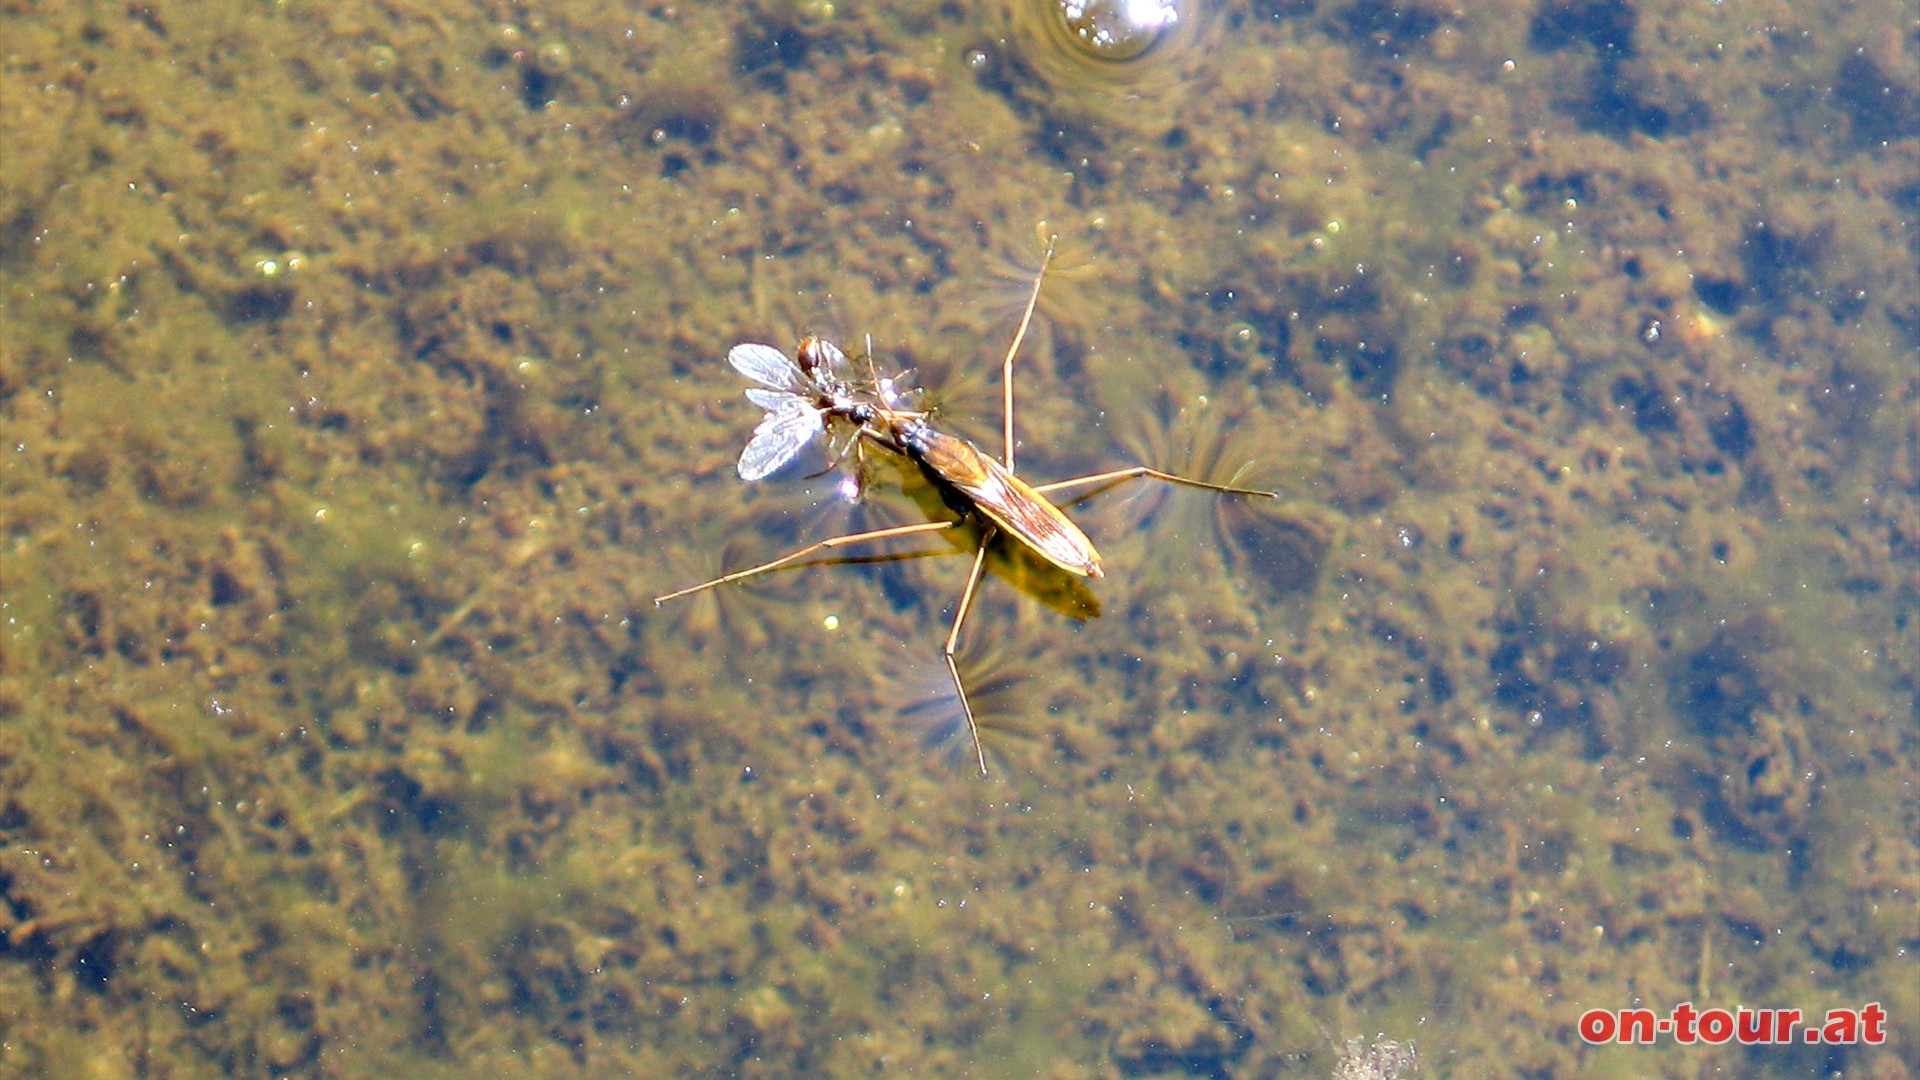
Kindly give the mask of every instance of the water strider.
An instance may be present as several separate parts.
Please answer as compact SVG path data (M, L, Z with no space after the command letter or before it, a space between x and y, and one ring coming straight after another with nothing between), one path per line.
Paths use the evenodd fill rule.
M832 425L850 426L852 450L866 442L917 463L963 515L960 519L917 523L831 537L767 562L654 598L656 604L764 573L822 551L870 541L946 530L976 515L982 535L942 655L962 705L982 775L989 773L975 718L955 661L958 640L983 574L987 547L997 533L1005 533L1051 564L1079 577L1102 578L1101 558L1093 543L1046 495L1068 489L1150 478L1225 494L1274 498L1277 493L1196 480L1137 465L1039 485L1029 485L1014 473L1014 360L1030 325L1054 244L1051 237L1014 338L1003 360L1004 440L1002 456L995 458L965 440L936 430L923 412L901 408L889 380L854 378L844 352L828 340L810 336L802 340L793 358L763 343L741 343L729 350L728 361L739 372L761 385L745 391L750 401L766 411L736 466L742 480L755 481L775 471Z

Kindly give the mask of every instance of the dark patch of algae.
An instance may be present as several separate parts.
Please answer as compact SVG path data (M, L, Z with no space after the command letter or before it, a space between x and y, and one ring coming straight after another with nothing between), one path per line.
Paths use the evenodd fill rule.
M49 1077L615 1075L1327 1076L1350 1035L1411 1041L1434 1076L1908 1075L1920 1008L1915 691L1920 642L1919 42L1901 5L1217 3L1137 68L1089 72L992 6L288 4L26 4L0 11L0 1073ZM1113 574L1089 592L1002 561L964 652L999 778L971 777L936 652L963 558L807 570L654 612L650 596L818 535L927 513L895 493L849 511L818 482L736 483L730 462L753 421L720 357L734 339L872 331L885 363L916 366L959 430L989 437L999 421L992 373L1047 219L1064 237L1022 383L1022 470L1043 479L1135 460L1284 487L1278 507L1142 488L1077 506ZM1880 1000L1893 1020L1887 1049L1584 1048L1579 1011L1684 1002L1821 1009Z

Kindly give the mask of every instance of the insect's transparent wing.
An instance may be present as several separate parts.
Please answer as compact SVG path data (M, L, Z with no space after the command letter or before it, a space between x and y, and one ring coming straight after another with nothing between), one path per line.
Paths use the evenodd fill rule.
M817 362L823 366L826 374L836 380L844 382L851 378L852 365L844 351L833 342L822 338L815 338Z
M917 403L922 393L921 389L912 385L914 374L909 368L891 377L882 377L876 382L875 391L888 408L900 411L912 411Z
M754 404L769 413L783 411L797 404L806 404L787 391L756 388L750 388L745 391L745 396Z
M763 478L782 466L824 429L821 413L799 398L787 397L781 407L769 412L756 427L753 437L743 451L737 465L738 474L744 481L753 481Z
M736 370L747 377L777 390L799 392L806 387L806 377L795 362L777 349L767 345L755 343L740 343L730 348L727 359Z

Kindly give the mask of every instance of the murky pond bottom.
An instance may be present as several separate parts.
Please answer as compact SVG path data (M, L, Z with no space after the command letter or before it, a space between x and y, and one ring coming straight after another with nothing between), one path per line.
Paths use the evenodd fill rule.
M44 1076L551 1074L1325 1076L1340 1068L1460 1075L1906 1075L1916 997L1914 705L1920 485L1911 54L1886 11L1766 15L1686 8L1181 5L1179 31L1129 65L1086 69L1037 30L1038 8L772 3L740 7L411 13L335 6L8 12L0 200L0 1065ZM1019 369L1019 474L1037 482L1135 463L1283 492L1259 505L1143 483L1067 503L1109 571L1091 586L996 548L959 657L995 776L978 780L939 649L971 560L960 530L654 607L650 598L831 534L928 519L939 496L886 460L862 504L802 466L742 485L733 465L758 416L722 359L730 344L826 332L923 385L943 427L992 447L1001 431L999 365L1046 233L1062 238ZM1584 1010L1700 1006L1887 1009L1890 1047L1585 1046Z

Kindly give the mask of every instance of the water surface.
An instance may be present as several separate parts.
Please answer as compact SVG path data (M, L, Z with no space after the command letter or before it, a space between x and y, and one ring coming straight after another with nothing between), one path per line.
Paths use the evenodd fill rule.
M1429 1075L1900 1075L1919 1011L1915 751L1920 563L1920 39L1901 5L1186 3L1168 36L1131 61L1088 60L1039 4L769 3L428 9L356 4L28 5L0 14L0 525L0 1063L42 1076L688 1075L1329 1076L1353 1037L1413 1044ZM1018 468L1038 481L1137 463L1282 491L1271 505L1135 484L1074 505L1111 575L1090 588L998 551L961 652L995 777L975 777L939 649L968 568L969 536L895 544L908 557L813 567L655 610L651 597L824 536L939 514L923 484L881 461L864 504L798 467L749 487L732 470L755 419L725 348L823 331L914 374L946 426L991 447L1001 427L998 368L1049 232L1060 246L1020 368ZM1681 1004L1825 1009L1883 1002L1890 1048L1585 1047L1581 1011Z

